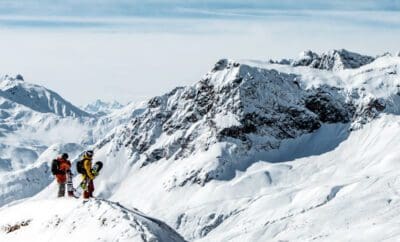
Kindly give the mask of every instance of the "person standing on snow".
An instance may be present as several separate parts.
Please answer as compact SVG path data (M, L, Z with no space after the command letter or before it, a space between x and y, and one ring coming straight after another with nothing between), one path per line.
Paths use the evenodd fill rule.
M83 196L84 199L89 199L87 198L93 197L94 185L93 181L96 176L98 175L97 172L92 169L93 150L89 150L84 153L82 161L82 164L84 172L82 174L82 178L81 187L84 191Z
M68 154L64 152L61 156L56 159L54 159L52 163L51 170L56 180L59 185L58 193L58 197L64 197L65 195L67 177L67 173L72 171L71 170L71 163L68 159ZM73 196L73 192L72 191L68 191L68 196Z

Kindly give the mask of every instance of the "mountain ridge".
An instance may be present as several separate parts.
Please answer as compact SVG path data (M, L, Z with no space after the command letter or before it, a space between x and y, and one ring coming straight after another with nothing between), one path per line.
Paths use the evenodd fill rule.
M374 142L365 136L366 129L386 130L384 124L400 114L399 78L400 58L392 56L381 56L370 63L354 69L334 70L323 70L306 66L295 66L266 63L257 65L222 59L198 82L192 86L176 88L166 94L150 99L142 113L120 127L96 145L98 159L111 161L113 170L103 170L108 181L100 184L100 195L130 203L130 198L125 194L130 190L159 194L155 200L150 195L143 198L133 198L131 203L158 217L162 218L190 240L204 239L211 242L215 237L226 239L223 230L229 230L234 220L252 206L254 194L274 188L279 196L288 201L300 191L289 189L289 198L283 193L292 185L284 183L285 179L295 180L291 175L283 176L291 173L294 164L305 165L305 160L322 160L332 167L336 161L338 167L354 166L353 160L345 155L351 152L342 145L357 146L356 136L363 134L362 140L368 143ZM343 184L332 184L326 181L326 186L318 190L318 201L312 200L312 195L307 195L307 202L313 204L310 211L307 203L293 204L308 212L333 202L324 200L327 196L335 200L345 190L334 191ZM312 162L316 178L323 179L324 165ZM266 233L269 227L257 222L266 234L263 241L274 239L273 234ZM338 161L328 155L333 154L338 150L342 151L337 157L347 157L348 161ZM256 218L242 217L244 221L256 221L261 211L257 210ZM292 215L282 207L282 218ZM173 211L163 211L170 204L175 204ZM266 198L266 205L279 206ZM267 207L261 206L271 215L274 211ZM182 196L188 198L184 203L177 199ZM278 217L273 223L283 226ZM362 167L367 166L371 158L367 158ZM340 177L338 181L345 182L348 178ZM383 159L394 161L389 156ZM272 225L277 231L284 231ZM241 238L237 233L233 238ZM256 240L242 234L247 239ZM394 143L390 149L395 150ZM313 176L311 171L307 176ZM231 235L236 233L231 229ZM326 156L331 157L325 161Z
M323 84L319 87L301 88L301 76L280 72L274 69L263 69L224 59L217 62L214 68L201 80L193 86L177 88L162 96L155 97L149 100L147 110L113 135L116 139L112 145L115 150L128 148L131 162L137 162L142 167L162 159L179 159L186 158L198 151L206 151L216 143L225 143L230 151L239 155L227 159L239 160L244 159L252 153L263 152L278 148L282 140L295 138L317 130L325 123L348 123L352 126L348 130L356 129L378 116L394 105L382 98L365 95L363 90L356 88L347 89ZM213 179L225 179L235 173L229 166L233 161L219 160L216 170L206 171L201 168L191 171L184 180L177 184L183 185L189 182L203 184ZM105 139L96 149L100 149L109 142ZM234 165L240 167L248 162Z
M395 191L399 185L397 179L399 167L397 160L400 106L400 57L383 54L356 68L322 69L307 65L294 66L289 64L221 59L213 68L196 83L190 86L176 88L143 104L126 107L96 121L88 136L93 138L95 153L94 159L103 161L105 167L96 179L96 195L108 200L120 202L130 209L137 208L153 217L157 217L191 241L221 241L230 240L253 241L284 240L318 240L323 241L370 240L377 241L390 238L400 238L388 226L399 218L393 207L400 201ZM54 197L56 187L53 182L33 198L39 200Z
M29 108L35 111L43 113L53 113L59 116L64 117L70 116L75 117L90 117L91 115L80 109L64 99L58 94L44 87L26 82L21 75L17 75L16 77L12 77L7 75L0 79L0 96L13 102L20 104Z
M185 241L182 237L166 224L160 221L145 215L141 212L128 209L119 204L100 199L94 199L87 201L78 201L74 199L49 199L38 201L28 201L23 204L18 204L7 207L0 210L1 217L0 222L1 228L0 233L0 237L8 241L34 240L35 241L70 241L74 240L97 241L100 239L106 239L109 241L121 240L138 241L160 241L183 242ZM35 231L39 229L44 232L37 234ZM13 216L7 216L13 212Z

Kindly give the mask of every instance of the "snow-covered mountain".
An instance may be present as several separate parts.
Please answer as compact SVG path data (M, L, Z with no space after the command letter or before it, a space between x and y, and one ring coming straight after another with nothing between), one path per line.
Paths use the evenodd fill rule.
M107 200L93 200L87 203L64 200L54 202L56 187L46 172L46 182L38 185L33 198L7 205L0 210L0 227L6 228L0 238L17 240L37 231L43 231L43 240L52 235L54 228L42 226L49 223L51 216L61 218L59 230L71 240L76 233L69 228L85 215L95 220L93 227L83 229L90 232L104 230L98 238L105 240L130 239L134 241L153 237L161 241L169 241L165 236L181 239L172 229L180 233L188 241L398 241L400 234L395 226L400 220L396 207L400 203L398 175L400 141L400 57L389 55L371 57L343 50L334 50L321 55L309 51L298 59L277 62L239 61L222 59L198 82L191 86L177 88L161 96L155 97L144 103L127 106L101 118L95 118L86 124L89 130L85 136L86 143L75 146L76 154L88 144L95 143L95 159L105 162L102 172L95 180L97 196ZM18 219L11 219L13 212L41 203L56 207L65 205L72 215L70 219L56 210L47 217L34 212L28 217L18 213ZM119 220L120 226L103 228L99 221L120 215L124 210L128 215ZM158 227L136 212L135 208L168 224L170 228ZM44 155L50 157L66 146L49 147ZM49 166L41 157L32 167ZM11 194L3 197L4 204L16 200ZM7 234L7 229L19 224L17 231ZM101 218L95 211L111 210ZM137 222L150 229L142 231L143 226L127 226ZM110 239L107 233L118 233L118 238ZM4 194L18 193L17 189L9 189ZM12 180L5 179L7 187L12 187ZM21 176L31 180L30 171ZM116 201L126 207L117 206Z
M220 60L214 69L195 85L184 88L177 88L162 96L151 99L145 112L120 129L98 145L98 149L108 145L108 150L114 151L127 150L128 154L126 159L143 167L163 159L180 160L215 148L216 144L223 145L218 156L211 160L209 164L199 163L198 168L194 163L183 177L176 177L171 188L192 183L204 184L213 179L231 179L236 169L245 169L266 152L279 148L282 141L296 138L320 129L324 124L345 124L354 129L377 117L380 112L399 114L399 97L397 93L398 77L387 72L397 71L397 65L383 71L379 70L371 71L357 70L366 77L373 76L368 83L363 83L357 87L344 86L356 80L360 73L339 77L343 82L343 87L319 83L310 88L304 87L308 83L301 75L281 72L274 69L264 69L226 60ZM381 85L381 77L385 77L386 85L382 84L383 91L373 87Z
M19 104L29 108L32 110L43 113L52 113L64 117L68 116L77 117L91 116L89 114L81 110L64 99L56 93L41 86L25 82L21 75L17 75L16 77L11 77L6 75L0 79L0 95L3 108L6 108L10 105L14 105Z
M292 63L293 66L309 66L314 68L330 70L355 69L370 63L376 59L372 57L348 51L344 49L340 50L333 50L323 54L319 55L317 53L310 51L305 51L300 54L299 58Z
M5 172L0 172L0 206L4 205L8 203L35 195L41 191L46 187L53 182L54 179L50 171L51 161L62 153L69 153L70 157L75 157L81 153L81 151L85 148L75 143L68 143L64 144L55 144L49 147L36 158L29 159L23 154L15 154L17 157L25 162L25 166L20 168L11 167Z
M0 79L0 158L1 162L0 168L0 173L15 170L22 169L35 162L42 153L50 146L56 143L81 143L85 140L88 132L85 123L93 122L94 118L89 114L81 110L64 99L56 93L41 86L29 83L24 81L20 74L15 77L5 76Z
M98 98L95 102L88 104L82 109L89 113L90 113L97 116L103 116L111 113L116 110L120 109L124 107L125 106L116 101L110 102L106 102L102 101L99 99Z
M0 99L1 103L0 170L0 207L4 206L0 211L0 240L15 241L27 240L32 241L67 241L82 240L82 234L88 234L84 241L97 241L101 239L107 241L184 241L184 239L166 224L137 211L126 209L119 204L101 200L91 201L84 203L80 201L64 200L55 200L53 195L56 188L53 177L50 171L51 161L62 153L68 153L72 161L76 161L81 153L87 149L92 149L91 145L106 134L116 126L140 113L140 104L132 104L102 117L96 117L77 108L62 98L58 94L43 87L25 82L19 74L16 78L6 76L0 81L1 87ZM48 199L43 200L42 193L46 193L50 188L51 192ZM40 201L26 201L26 199L36 195ZM75 180L78 184L80 177L76 176ZM38 235L38 230L47 231Z
M373 62L376 58L369 56L360 54L348 51L344 49L338 50L333 50L320 54L309 50L301 52L298 58L294 60L285 59L278 61L269 61L272 63L281 64L285 64L293 66L308 66L314 68L328 70L333 70L354 69Z
M281 64L262 64L250 61L241 63L229 60L222 60L195 85L176 89L164 95L151 99L142 113L125 125L118 128L97 145L96 158L105 161L104 180L99 180L99 194L103 197L129 204L166 221L189 240L203 239L209 241L264 241L274 239L296 238L300 231L291 231L286 235L285 228L292 226L290 218L300 216L306 212L331 206L331 201L345 191L349 181L356 177L371 176L368 166L374 162L374 158L379 149L386 147L382 158L391 164L377 164L378 173L373 175L380 178L389 170L395 158L397 127L400 110L400 58L386 55L350 68L319 68ZM301 234L307 241L316 238L334 240L338 235L328 231L324 234L317 234L317 228L308 228L310 232ZM347 205L352 206L354 201L361 202L361 194L373 195L378 187L372 187L366 191L357 190L347 197ZM376 143L378 149L367 152L366 147L356 142ZM388 132L388 125L393 126L393 136L384 137ZM318 217L310 213L309 221L316 224ZM377 232L374 238L384 238L388 234ZM234 226L239 221L247 222L245 226ZM376 132L374 139L368 136L368 132ZM142 195L138 196L127 195L132 191ZM360 218L363 211L359 211L354 218ZM348 167L359 167L359 173ZM335 176L334 169L342 173ZM339 232L346 229L338 225ZM336 206L331 212L340 211ZM328 179L336 176L334 182ZM297 178L302 185L296 185ZM361 181L360 186L368 186Z
M80 110L54 92L43 87L24 81L21 75L14 77L4 76L1 81L3 96L0 97L0 206L16 200L32 196L47 187L54 179L49 171L51 161L60 154L65 152L69 153L72 160L77 159L79 154L86 149L92 149L94 143L101 139L114 128L141 113L141 103L132 103L107 115L96 117ZM40 97L38 102L29 101L31 97L36 101L36 97ZM57 103L52 110L51 103ZM59 113L60 109L64 111Z

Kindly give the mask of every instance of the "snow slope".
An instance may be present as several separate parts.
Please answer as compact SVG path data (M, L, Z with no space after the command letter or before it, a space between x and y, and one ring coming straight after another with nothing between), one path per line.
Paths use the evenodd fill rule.
M54 92L43 87L23 81L23 76L18 75L14 77L6 76L0 78L0 206L9 202L34 195L50 184L52 178L49 172L50 161L61 153L69 152L71 156L77 155L84 149L81 145L85 145L90 128L90 123L95 121L92 116L76 107Z
M26 82L23 79L19 74L16 78L6 76L0 79L0 159L3 163L0 167L0 173L24 168L28 165L33 163L48 147L55 143L78 143L80 139L84 140L87 133L87 128L83 124L90 121L93 117L66 101L54 92L43 87Z
M384 239L396 234L393 230L381 231L399 219L392 213L378 215L378 209L386 209L396 198L386 185L395 182L386 176L392 169L396 177L398 144L400 104L400 58L386 55L353 69L336 69L328 70L306 67L265 63L239 62L222 60L194 86L178 88L162 96L151 99L146 109L141 114L97 144L96 159L105 161L105 168L97 183L98 195L142 210L165 221L189 240L223 241L310 240L314 239L336 241L367 238L373 241ZM388 222L373 229L377 221L366 223L361 221L365 216L365 211L371 218L375 217ZM366 228L371 229L372 233L353 235L345 232L347 228L356 232ZM339 214L345 208L354 212L333 218L333 214ZM381 181L375 184L370 183L371 176ZM375 198L378 190L387 190ZM347 197L344 202L339 203L342 195Z
M137 207L143 211L164 220L190 241L286 241L368 241L397 241L400 237L400 232L396 229L400 219L396 209L400 201L398 191L400 184L398 180L399 160L398 152L400 144L398 140L400 133L400 117L391 115L384 115L361 128L348 134L348 126L332 124L321 127L318 131L283 143L280 148L264 155L260 161L254 163L243 171L237 171L233 179L226 181L213 180L202 186L197 184L189 185L170 190L169 184L179 173L182 164L171 161L164 161L140 169L134 168L127 174L114 167L121 165L125 171L128 165L117 157L107 162L104 173L96 182L99 196L108 197L112 200L119 201L128 206ZM206 161L211 154L203 154L179 161L187 166ZM114 190L110 185L119 180L121 176L123 179Z
M166 94L152 99L138 108L124 108L106 117L96 120L91 142L95 142L95 159L105 162L102 172L96 179L96 196L123 204L132 210L138 208L145 213L162 220L190 241L396 241L400 239L398 207L400 199L397 191L400 187L397 177L399 168L400 102L400 56L383 55L372 59L352 52L343 59L340 55L344 51L332 51L333 59L326 55L323 68L307 65L280 64L267 62L222 60L195 85L177 88ZM53 182L33 198L15 203L22 207L34 201L43 202L54 197L56 188ZM45 235L54 232L45 228ZM0 212L7 212L10 208L4 207ZM42 229L32 226L32 232ZM15 224L23 220L6 222Z
M139 104L132 104L101 117L95 117L77 108L54 92L43 87L24 81L22 76L18 75L14 77L7 76L0 78L0 206L9 202L34 195L49 185L53 179L49 171L50 162L60 154L66 152L73 158L86 149L93 149L92 145L117 126L140 113Z
M30 197L37 194L54 181L54 178L51 173L51 163L53 159L63 152L69 153L70 157L73 158L81 153L83 147L74 143L68 143L66 144L55 144L46 149L37 159L31 163L26 165L24 168L11 170L7 172L0 173L0 207L3 205L19 199Z
M400 120L399 116L385 115L353 133L334 150L317 156L312 156L281 163L273 163L261 161L254 164L242 173L238 173L234 179L226 184L215 184L214 192L210 195L215 207L212 212L221 217L221 224L200 241L360 241L398 241L400 237L399 225L400 217L397 211L400 204L399 157L400 142L398 138L400 134ZM219 195L222 191L226 195L235 196L225 200ZM317 138L316 142L311 143L317 149L322 138ZM284 146L280 149L281 153L293 151ZM188 217L201 208L195 208L188 213Z
M167 225L160 221L147 216L136 210L130 210L116 203L95 199L87 201L72 199L48 199L50 200L31 201L18 204L0 209L0 241L39 241L105 241L109 242L116 241L159 241L184 242L183 238Z

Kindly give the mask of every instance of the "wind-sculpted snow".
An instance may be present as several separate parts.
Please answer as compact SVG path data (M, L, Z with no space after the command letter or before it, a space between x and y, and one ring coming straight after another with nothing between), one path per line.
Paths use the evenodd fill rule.
M89 241L137 241L182 242L186 241L181 236L166 224L153 218L149 217L138 211L130 210L117 203L113 203L108 201L95 199L86 201L72 199L53 199L49 200L31 201L16 205L0 209L0 241Z

